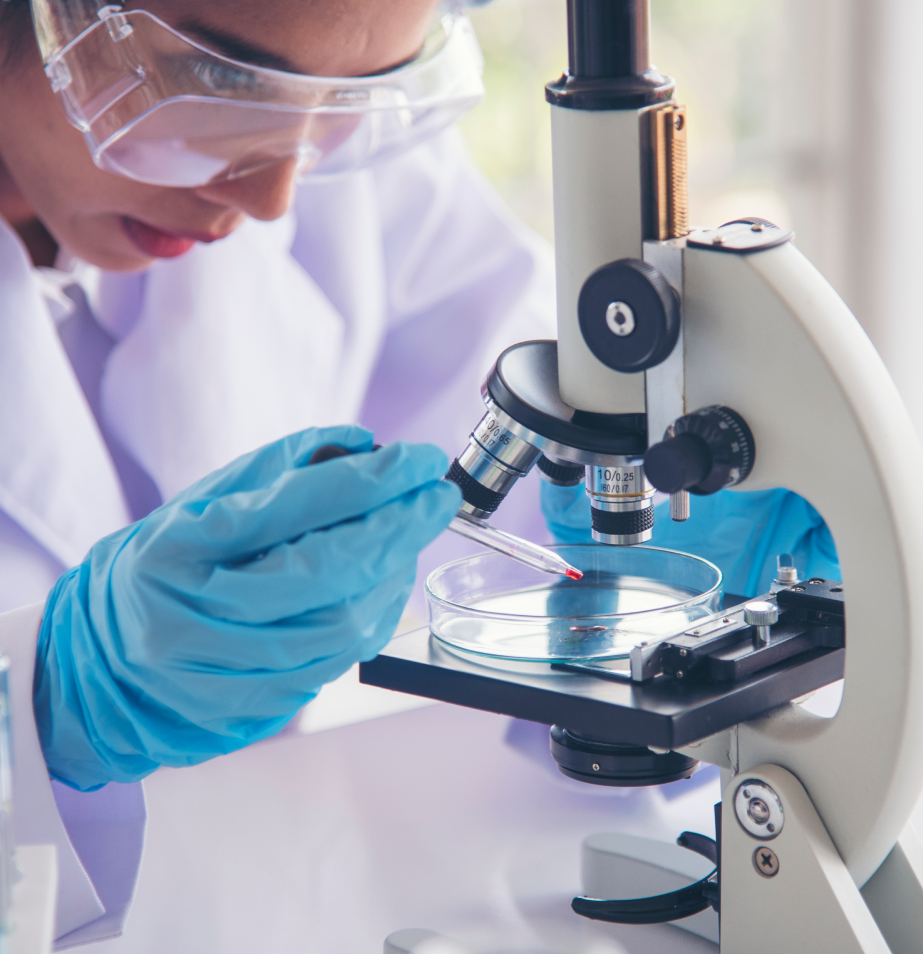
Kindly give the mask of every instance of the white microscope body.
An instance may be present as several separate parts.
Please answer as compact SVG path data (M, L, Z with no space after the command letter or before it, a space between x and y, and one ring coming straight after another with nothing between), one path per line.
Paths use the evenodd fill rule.
M721 871L721 937L723 952L809 949L839 951L923 950L923 849L908 819L923 786L923 622L918 594L923 565L923 513L915 490L923 460L914 430L881 361L855 319L820 275L790 243L766 251L739 255L688 248L684 251L685 397L689 408L722 402L740 412L752 428L759 454L745 489L785 486L807 498L825 518L836 541L847 599L845 685L841 706L833 720L820 719L794 704L703 743L711 760L730 772L724 788ZM758 843L735 820L734 795L740 781L751 778L766 779L782 800L786 825L773 841ZM762 843L778 855L778 876L767 878L758 873L752 859Z
M872 344L837 294L780 229L760 220L745 220L710 231L688 229L685 190L685 110L673 99L673 83L648 66L646 0L568 0L570 70L547 90L552 111L558 322L556 358L528 363L522 355L555 352L551 342L515 346L502 356L484 388L489 411L449 475L461 484L471 516L485 517L537 459L546 477L575 484L585 466L597 540L627 546L650 538L653 484L672 493L672 516L685 520L693 495L740 483L742 491L786 487L807 499L824 517L836 541L846 597L845 688L834 718L819 718L795 703L777 704L757 718L675 747L682 754L721 766L723 786L720 841L720 943L722 954L775 954L799 951L909 954L923 952L923 845L908 820L923 788L923 543L923 451L894 385ZM664 448L699 412L725 414L711 430L727 430L725 467L715 483L696 463L675 458L677 474L688 465L698 475L668 488L655 481L650 448ZM381 666L378 684L478 706L464 691L428 690L426 666L464 669L420 648L402 676ZM486 708L540 721L534 709L503 708L502 686ZM646 288L631 301L606 291L612 288ZM620 697L623 712L636 697Z
M847 599L845 689L836 717L824 720L792 704L682 750L725 769L720 877L722 954L759 954L784 951L916 952L923 951L923 845L908 820L923 788L923 504L917 488L923 473L923 454L910 419L878 354L840 297L790 242L751 252L726 250L718 232L661 240L644 239L645 163L649 161L642 134L657 106L615 110L584 110L552 105L558 305L559 386L562 398L574 408L606 414L647 411L651 444L677 415L714 404L733 408L747 421L758 451L744 490L785 487L805 497L824 516L837 545ZM606 366L588 349L577 319L577 298L587 277L608 261L638 257L660 269L682 299L682 337L669 360L640 374L623 374ZM742 780L767 782L781 801L785 825L772 839L754 838L737 820L734 799ZM769 848L769 877L756 855ZM730 242L749 226L728 229Z

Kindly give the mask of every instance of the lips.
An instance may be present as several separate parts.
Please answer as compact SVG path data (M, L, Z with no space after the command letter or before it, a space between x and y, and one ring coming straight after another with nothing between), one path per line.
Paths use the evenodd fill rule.
M136 248L146 256L152 258L174 258L186 253L197 243L210 243L226 236L189 231L169 231L156 228L138 220L126 216L122 218L123 229Z

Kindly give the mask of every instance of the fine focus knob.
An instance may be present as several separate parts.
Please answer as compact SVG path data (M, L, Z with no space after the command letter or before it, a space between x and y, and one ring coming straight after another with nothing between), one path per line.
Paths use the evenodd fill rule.
M678 298L666 278L654 267L640 260L624 259L601 266L586 279L578 298L578 317L582 335L591 352L607 367L625 373L636 373L660 364L670 355L677 343L680 325L680 312Z
M684 433L652 446L645 456L645 472L652 484L661 492L673 494L694 486L706 479L712 468L712 454L706 441L697 435L689 433Z
M673 494L685 490L695 494L707 495L742 482L752 471L755 458L755 445L752 433L743 418L730 408L716 405L704 408L678 419L672 427L673 435L650 447L644 457L644 470L649 481L657 490Z

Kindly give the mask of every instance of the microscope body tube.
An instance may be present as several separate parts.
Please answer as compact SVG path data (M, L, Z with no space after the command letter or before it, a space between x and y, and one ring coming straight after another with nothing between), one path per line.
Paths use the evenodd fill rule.
M524 434L517 427L515 401L505 408L507 420L483 439L492 420L490 409L447 475L463 489L462 514L487 518L546 448L558 464L585 464L595 540L615 545L634 545L652 538L654 491L644 472L642 458L647 443L662 438L646 429L652 384L641 365L634 371L618 371L596 356L583 335L578 304L587 279L605 265L627 259L644 273L645 238L666 238L677 234L675 222L685 223L684 187L685 152L680 163L672 162L673 129L684 129L685 116L674 116L673 82L649 65L649 0L568 0L569 71L545 88L551 110L558 325L555 392L550 403L563 402L574 422L573 442L540 434ZM587 453L577 432L589 426L615 436L640 430L643 446L626 456L609 448ZM621 299L604 309L611 332L628 340L634 327L631 308L619 310ZM611 321L631 321L629 330L613 327ZM654 411L655 425L659 427L665 415ZM627 488L620 478L626 473L633 477ZM674 203L674 194L683 193L683 202ZM685 148L685 132L675 139ZM682 361L681 331L678 346L680 366ZM553 468L539 468L546 477Z
M577 410L606 414L646 412L644 373L625 374L609 368L593 355L583 337L578 318L578 297L586 279L602 265L622 259L641 259L643 254L643 226L644 192L642 126L647 109L585 110L551 105L559 386L562 399Z
M601 267L620 260L644 258L644 240L653 227L655 177L652 173L651 112L672 101L673 83L652 69L649 56L649 8L647 0L568 0L569 67L567 77L547 87L551 116L558 334L558 385L562 401L579 411L610 416L647 413L646 381L644 372L624 373L605 365L589 348L580 324L577 304L587 279ZM653 493L640 460L628 460L618 467L587 465L587 492L591 499L594 539L611 545L633 545L651 539L653 524Z
M607 415L647 413L645 373L621 373L606 366L590 350L581 331L578 315L578 298L586 280L597 269L613 261L642 258L647 179L644 166L646 155L644 137L649 107L641 109L585 110L551 105L557 299L559 388L562 399L577 410ZM641 459L627 462L623 469L636 476L631 496L598 491L614 481L606 480L607 467L587 467L587 490L592 502L593 538L609 545L632 545L649 541L653 531L653 488L646 480Z
M604 365L588 348L578 322L578 299L586 279L601 266L623 259L642 260L644 239L654 237L657 182L653 173L651 112L673 101L674 82L651 67L649 51L649 0L568 0L568 74L546 88L551 114L558 333L559 387L564 402L580 411L608 414L645 413L644 373L622 373Z

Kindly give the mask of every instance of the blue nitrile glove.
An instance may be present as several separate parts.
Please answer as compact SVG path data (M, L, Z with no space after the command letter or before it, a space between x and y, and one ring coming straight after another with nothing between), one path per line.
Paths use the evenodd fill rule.
M818 512L802 497L784 488L758 491L722 491L710 496L690 496L690 519L680 524L670 519L668 504L656 507L653 537L650 545L697 554L716 564L724 575L724 591L735 595L752 596L767 592L776 574L776 556L791 553L801 574L840 580L840 572L836 550L831 534ZM542 481L542 508L548 528L561 543L590 542L590 506L583 485L571 488L554 486Z
M372 451L372 434L358 427L311 429L257 450L200 481L140 521L94 544L84 562L61 577L48 598L39 638L33 701L45 758L52 776L80 790L142 778L161 765L189 766L274 734L325 684L359 661L373 658L388 643L411 590L418 552L448 526L461 501L457 485L442 480L448 461L436 446L403 444L306 466L316 447L334 443L358 452Z

